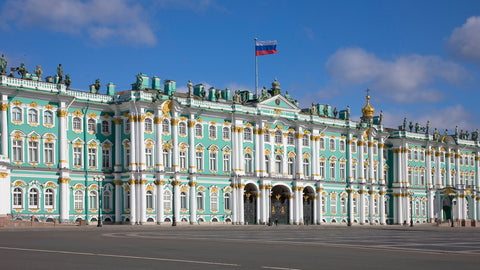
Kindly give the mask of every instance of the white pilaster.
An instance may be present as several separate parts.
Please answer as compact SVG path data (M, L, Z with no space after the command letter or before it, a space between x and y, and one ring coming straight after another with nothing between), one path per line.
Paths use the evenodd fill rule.
M129 185L130 191L130 224L134 225L137 221L136 214L136 187L135 180L131 179L129 181L130 187Z
M163 198L164 188L165 181L163 181L163 177L159 175L157 175L157 180L155 181L156 189L156 214L157 224L162 224L165 218L164 215L164 202Z
M190 188L189 192L190 196L190 224L192 225L197 223L197 212L196 193L196 184L197 184L196 180L196 176L192 176L189 183Z
M176 222L180 222L180 188L181 180L180 182L177 175L172 183L173 187L173 204L174 202L173 209L174 210L173 212L174 218Z
M146 186L147 180L140 179L139 182L139 195L140 197L138 201L140 202L140 207L139 214L140 224L145 224L146 222Z
M293 214L294 210L294 197L293 193L289 195L289 224L295 224L294 222L294 218Z
M8 139L9 135L8 128L7 114L9 105L8 102L8 96L6 95L2 95L2 104L0 105L1 115L1 155L6 156L8 156ZM61 119L63 118L58 118Z
M115 188L115 223L121 223L122 221L122 209L123 211L122 200L123 196L122 191L122 183L120 174L115 174L115 182L114 180Z

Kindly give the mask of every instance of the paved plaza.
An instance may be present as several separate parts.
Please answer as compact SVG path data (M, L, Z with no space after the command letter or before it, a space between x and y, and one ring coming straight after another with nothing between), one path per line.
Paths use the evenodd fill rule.
M120 269L278 269L328 269L349 267L353 269L480 269L480 228L455 228L426 225L413 227L391 226L280 226L276 227L258 226L182 226L172 227L166 226L135 226L73 227L5 229L0 229L0 258L2 269L105 269L109 268Z

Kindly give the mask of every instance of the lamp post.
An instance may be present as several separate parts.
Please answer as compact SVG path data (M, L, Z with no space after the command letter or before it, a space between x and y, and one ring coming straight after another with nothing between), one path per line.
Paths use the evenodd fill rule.
M412 191L409 192L410 198L410 210L411 210L410 212L411 216L410 223L410 227L413 227L413 198L414 192Z
M101 213L102 205L102 183L105 177L103 176L93 176L94 180L98 182L98 218L98 222L97 227L102 227Z

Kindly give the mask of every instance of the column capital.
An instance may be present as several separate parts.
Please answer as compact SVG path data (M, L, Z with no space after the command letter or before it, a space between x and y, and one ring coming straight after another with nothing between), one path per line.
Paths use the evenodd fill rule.
M164 185L165 183L165 181L161 180L156 180L154 181L155 185Z
M120 180L115 180L114 183L116 186L122 185L123 182Z
M58 179L59 183L68 183L72 180L69 178L64 178L62 177Z
M190 187L195 187L197 183L198 182L190 182L188 183Z
M58 116L61 117L65 117L67 115L67 111L65 110L59 110L57 113Z
M122 119L120 118L114 118L113 120L116 125L121 125L122 121Z
M5 103L4 103L0 105L0 110L3 111L7 111L9 107L9 104Z

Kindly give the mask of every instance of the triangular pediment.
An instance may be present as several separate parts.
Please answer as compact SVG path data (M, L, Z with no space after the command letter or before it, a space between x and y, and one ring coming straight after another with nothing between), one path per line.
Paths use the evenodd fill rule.
M292 110L296 111L301 109L297 107L297 106L288 100L283 96L279 94L279 95L274 96L263 101L259 103L259 107L266 107L278 109L283 109Z

